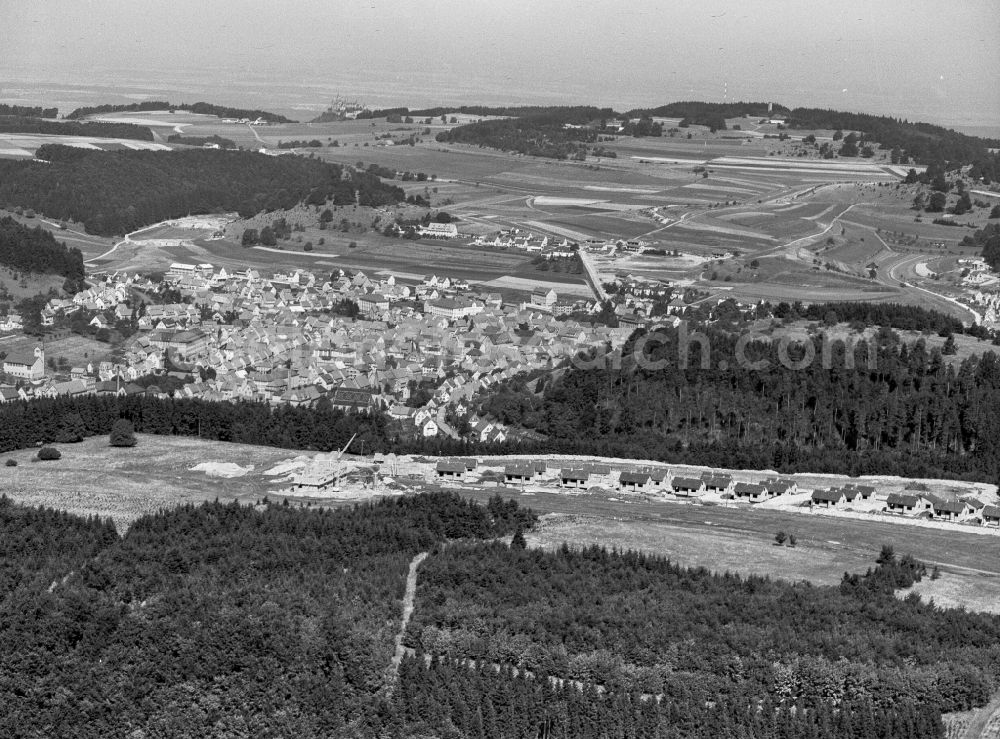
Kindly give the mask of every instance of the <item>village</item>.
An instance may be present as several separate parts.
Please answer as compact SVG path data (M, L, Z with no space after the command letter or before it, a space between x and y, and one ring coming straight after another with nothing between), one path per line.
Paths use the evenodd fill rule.
M302 270L265 277L253 268L234 273L205 264L173 264L159 284L146 275L111 273L71 299L52 298L41 312L42 327L51 327L78 313L91 317L87 325L97 330L112 330L118 322L129 322L136 330L120 346L120 361L90 362L55 373L46 358L44 342L8 352L2 363L8 383L0 388L3 401L42 397L151 394L156 396L311 406L323 399L343 411L382 409L417 435L460 437L448 419L461 420L465 438L495 443L527 434L470 414L476 394L520 374L552 369L587 346L620 346L634 329L556 318L562 313L599 311L596 301L562 302L554 289L536 289L521 302L505 303L500 293L472 290L468 282L431 274L410 285L390 274L374 277L336 270L329 280ZM147 296L166 289L182 302L135 305L134 294ZM11 313L2 329L20 329L21 316Z

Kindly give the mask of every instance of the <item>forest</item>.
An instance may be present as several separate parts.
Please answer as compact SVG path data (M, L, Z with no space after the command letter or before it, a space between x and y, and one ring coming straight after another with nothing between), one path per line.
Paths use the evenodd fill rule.
M636 109L625 114L629 117L648 116L675 118L681 118L683 123L706 126L716 130L727 130L726 119L747 116L758 118L786 113L787 109L780 105L774 106L772 111L768 111L768 103L761 102L710 103L694 101L680 101L650 109Z
M98 121L88 122L43 120L39 118L20 116L0 116L0 133L15 133L72 136L82 136L153 141L153 132L149 128L128 123Z
M0 203L32 208L50 217L81 222L88 233L107 236L127 233L146 225L191 214L236 211L245 218L263 211L290 208L303 201L316 206L332 200L334 204L389 205L403 200L403 191L371 174L302 157L273 157L251 152L195 149L180 151L95 151L57 145L44 145L35 154L46 162L0 160Z
M987 149L996 147L999 142L968 135L933 124L918 122L913 123L885 116L809 108L796 108L791 111L786 125L791 128L816 129L829 129L864 132L867 138L877 141L883 149L899 148L918 164L944 163L949 170L972 164L968 177L974 181L983 178L986 183L1000 181L1000 155L990 153Z
M51 232L37 226L33 228L24 225L9 216L0 218L0 264L18 270L29 272L63 275L71 283L74 290L84 284L85 272L82 253L76 248L67 248L65 244L56 240Z
M796 739L941 739L941 712L984 705L1000 675L1000 618L938 608L914 595L898 600L892 589L920 578L922 564L885 546L868 573L845 575L840 588L683 568L663 558L599 548L527 550L521 535L538 521L534 513L496 495L484 505L438 491L325 510L269 501L189 504L142 518L122 533L107 521L17 505L0 495L0 734L13 737L242 736L492 739L511 737L733 739L763 736ZM418 552L430 553L418 570L415 609L403 642L413 648L395 676L389 667L408 565Z
M65 116L69 120L83 118L90 115L111 113L174 110L185 110L197 114L210 115L222 118L248 119L253 120L261 119L269 123L292 123L296 122L283 116L265 111L236 108L216 105L204 102L174 104L164 101L144 101L128 104L107 104L103 105L77 108Z
M23 508L0 496L0 725L0 734L10 737L229 737L233 736L376 737L385 725L387 673L410 558L447 540L501 536L534 524L534 514L497 498L485 506L465 501L452 493L431 493L330 510L296 508L261 501L254 505L210 503L184 506L140 519L122 535L109 523L44 509Z
M204 136L187 136L180 134L172 134L167 137L167 142L181 145L201 147L208 145L216 145L222 148L229 149L238 149L237 145L233 140L216 135Z
M531 390L522 382L510 381L482 400L481 411L503 422L531 428L547 437L541 445L547 452L584 453L737 468L812 471L968 479L996 483L1000 478L1000 360L993 351L948 363L938 348L929 349L923 339L907 345L887 328L854 343L849 353L843 342L828 341L821 333L807 342L779 342L762 335L741 340L741 333L714 326L697 326L697 331L662 328L648 337L640 330L622 350L621 367L615 368L618 355L597 350L581 356L575 367ZM637 345L644 360L640 363L633 351Z
M1000 621L998 617L937 608L915 596L894 598L893 583L909 583L920 563L884 548L875 568L862 575L848 575L840 588L710 572L702 568L684 568L658 557L594 547L547 552L506 545L466 543L438 549L422 564L416 606L406 641L416 650L439 658L429 668L416 661L406 666L425 684L456 677L456 660L474 660L477 670L457 685L471 685L472 695L513 693L523 706L517 721L537 724L546 714L566 728L553 736L609 736L625 722L650 721L651 727L627 736L885 736L942 736L939 713L986 704L1000 676ZM489 723L510 706L506 695L500 706L457 706L465 691L453 689L449 698L438 690L433 704L414 714ZM545 688L545 676L577 681L591 688L590 698L578 704L588 720L576 728L562 701L572 701L572 688ZM536 680L514 679L510 667L529 672ZM795 727L769 731L772 721ZM503 665L499 677L489 667ZM550 701L561 698L554 712Z
M13 105L0 103L0 116L12 116L36 118L56 118L58 115L58 108L43 108L40 106L27 106Z
M522 113L517 117L482 121L459 126L437 134L436 140L444 142L472 144L529 155L556 159L585 158L587 151L586 144L598 142L598 129L589 127L596 120L609 117L613 111L591 107L571 108L544 108ZM566 128L567 124L578 127Z

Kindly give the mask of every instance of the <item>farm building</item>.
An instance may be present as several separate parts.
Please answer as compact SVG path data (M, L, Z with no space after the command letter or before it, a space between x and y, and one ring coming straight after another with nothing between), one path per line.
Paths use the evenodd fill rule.
M560 484L562 487L577 488L587 488L589 479L589 472L582 469L561 469L560 474Z
M741 482L735 484L733 494L737 499L746 500L750 502L760 502L766 500L770 497L770 492L764 484Z
M832 488L828 490L815 490L810 499L813 506L828 508L838 508L846 504L848 499L844 490L839 488Z
M778 496L786 494L793 495L798 493L799 489L796 481L789 479L773 478L765 481L763 484L767 489L770 496Z
M464 480L467 471L466 466L461 460L440 460L436 466L436 476L441 479Z
M704 493L706 489L704 480L697 478L675 477L671 482L670 487L676 495L687 496L700 495Z
M1000 506L985 506L982 510L982 517L983 525L988 526L995 526L1000 527Z
M648 473L644 472L622 471L619 477L618 486L620 490L626 490L634 492L645 490L650 486L650 477Z
M702 476L705 486L706 492L722 494L733 493L734 482L731 476L718 474L707 474Z

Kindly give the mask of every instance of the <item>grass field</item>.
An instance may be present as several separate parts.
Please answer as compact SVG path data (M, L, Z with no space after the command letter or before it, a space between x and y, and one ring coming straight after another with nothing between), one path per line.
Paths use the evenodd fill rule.
M941 565L942 579L933 583L933 588L949 588L953 602L973 607L986 604L1000 579L1000 534L989 536L903 526L898 524L742 507L728 507L621 498L611 495L536 493L522 494L517 488L498 488L501 495L512 498L542 514L559 514L546 519L531 540L539 546L552 546L566 540L574 543L636 548L670 557L683 565L707 567L711 570L761 574L793 580L805 578L830 584L838 582L844 571L863 571L873 564L882 544L891 544L899 554L908 552L927 563ZM797 536L796 548L774 546L774 535L779 529ZM498 490L465 491L465 495L483 501Z
M259 473L274 463L293 457L295 452L271 448L206 441L193 438L140 435L137 447L115 448L108 446L107 437L95 437L76 444L56 444L62 454L61 460L42 462L34 461L36 449L19 450L3 455L18 462L16 467L2 466L3 489L9 497L22 504L47 506L86 516L92 515L113 518L120 533L142 515L189 502L209 500L255 500L268 493L270 481ZM256 468L243 477L229 479L209 476L202 472L189 471L197 462L229 462Z

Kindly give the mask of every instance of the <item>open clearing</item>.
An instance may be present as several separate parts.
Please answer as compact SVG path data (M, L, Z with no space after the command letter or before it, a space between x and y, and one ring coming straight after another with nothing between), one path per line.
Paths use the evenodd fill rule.
M270 482L260 471L293 455L288 450L201 440L195 438L158 436L139 434L137 447L129 448L111 448L105 435L74 444L56 444L63 457L57 461L35 462L36 448L8 452L3 457L17 460L17 467L2 467L3 487L7 495L19 503L52 507L85 516L112 517L120 533L142 515L186 503L197 503L208 499L255 501L268 492ZM242 477L229 479L190 470L199 462L229 463L256 469Z

